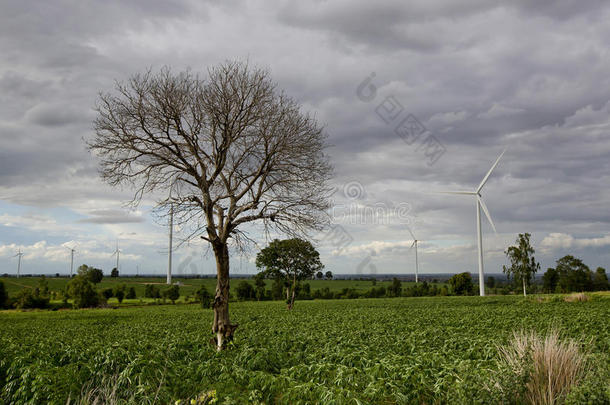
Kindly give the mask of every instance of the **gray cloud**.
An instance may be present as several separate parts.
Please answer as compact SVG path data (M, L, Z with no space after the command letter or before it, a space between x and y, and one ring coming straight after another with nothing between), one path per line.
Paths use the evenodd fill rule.
M112 189L99 181L95 161L85 149L82 140L91 135L92 110L99 92L111 89L115 79L124 79L134 72L166 65L202 71L208 66L228 58L237 58L269 68L281 87L325 124L333 147L329 150L336 167L336 185L357 179L366 189L364 204L409 202L417 219L415 227L435 250L422 258L424 267L442 272L451 256L452 266L471 270L476 264L470 248L474 239L474 203L467 198L440 197L434 190L475 188L501 150L510 147L483 193L500 233L496 238L485 224L486 245L490 250L490 268L500 268L502 247L512 242L518 232L531 231L537 243L547 240L542 258L552 264L568 235L576 240L594 240L607 236L610 169L610 82L608 75L609 6L603 1L462 1L367 2L347 1L303 3L285 2L248 2L142 1L133 2L63 1L50 3L8 2L0 7L0 201L47 210L63 208L87 217L79 222L117 233L120 225L144 220L114 208L131 197L130 189ZM374 112L382 100L393 95L404 108L401 117L410 112L443 143L447 152L431 167L416 143L408 145L393 132L397 122L386 123ZM349 225L348 230L354 237L353 257L334 259L327 248L328 268L347 271L359 262L357 246L401 246L409 238L401 224ZM573 243L568 247L592 262L607 263L610 257L594 244ZM373 71L377 97L368 103L356 96L357 86ZM374 260L393 271L404 271L399 248L391 260L380 253Z
M89 212L90 218L81 219L76 222L80 223L103 224L113 224L134 223L138 223L145 222L145 219L140 216L135 216L123 211L117 210L96 210Z

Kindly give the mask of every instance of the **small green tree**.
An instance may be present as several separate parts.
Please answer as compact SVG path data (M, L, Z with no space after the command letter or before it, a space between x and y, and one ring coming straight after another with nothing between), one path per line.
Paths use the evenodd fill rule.
M333 273L331 271L327 271L325 274L326 279L329 280L333 279Z
M242 280L237 286L236 291L237 298L240 300L249 300L255 298L256 295L254 287L248 282L246 280Z
M556 268L558 279L557 284L558 288L557 289L562 292L587 291L592 290L593 286L592 273L588 266L580 259L570 255L567 255L557 260L555 270Z
M84 264L78 267L78 275L83 277L89 281L95 284L100 283L103 278L103 274L102 270Z
M474 286L471 274L467 272L463 272L455 275L451 277L448 281L452 289L452 292L457 295L470 295L474 293Z
M559 275L555 269L550 266L542 276L542 291L549 293L555 292L557 288L557 282L559 279Z
M203 285L196 291L196 296L198 300L201 304L203 308L210 308L212 304L212 301L213 297Z
M114 295L113 289L111 288L107 288L103 290L102 289L101 293L103 297L107 300L113 297Z
M287 302L289 311L293 308L296 294L297 282L301 280L310 278L324 267L320 260L318 251L313 246L310 242L297 238L283 240L275 240L257 254L256 265L259 269L264 269L266 275L275 278L283 279L288 282Z
M94 285L83 276L79 275L75 277L68 283L67 288L68 295L74 300L74 304L76 308L97 307L100 303L100 297L95 289Z
M324 278L324 275L322 271L318 271L316 274L316 278L320 280Z
M175 284L169 287L164 291L163 296L168 299L172 301L172 304L176 303L175 302L179 297L180 296L179 291L179 286Z
M496 283L495 277L491 276L488 276L486 282L486 286L491 289L495 287Z
M552 293L556 291L557 286L558 282L558 274L555 268L548 268L544 274L542 278L543 286L543 291L548 293Z
M239 300L251 300L256 298L256 292L254 286L249 282L245 280L241 280L237 286L236 291L236 295Z
M255 275L254 279L255 283L255 289L256 299L259 301L265 299L266 295L266 285L263 272L260 272Z
M116 287L114 291L114 295L117 299L119 303L123 303L122 302L125 296L126 285L120 285Z
M113 278L115 278L119 277L119 271L116 267L112 269L111 272L110 276Z
M533 255L535 251L530 242L530 233L525 233L523 234L519 234L516 241L517 245L515 246L511 246L504 252L510 262L510 266L503 266L503 271L509 278L513 278L515 282L521 284L523 288L523 293L526 297L526 289L536 272L540 269L540 265L535 259Z
M50 296L50 291L48 286L48 282L45 276L43 274L40 279L38 284L39 294L42 296L46 296L44 297Z
M593 289L597 291L603 291L608 290L609 286L608 277L607 277L605 269L601 267L598 267L595 272L593 276Z
M128 299L133 299L137 298L136 293L136 291L134 287L132 285L128 290L125 298Z
M147 298L160 298L160 292L158 288L154 285L150 284L146 284L145 289L145 295L143 295Z
M398 278L394 277L392 281L392 286L388 287L387 292L390 297L400 297L402 290L401 282Z

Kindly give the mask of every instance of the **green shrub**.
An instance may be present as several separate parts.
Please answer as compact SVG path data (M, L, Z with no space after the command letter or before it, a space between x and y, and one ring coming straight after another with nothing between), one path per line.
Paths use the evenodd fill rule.
M147 298L161 298L160 292L158 288L154 285L150 284L146 284L145 288L145 292L144 296Z
M98 269L84 264L78 267L78 275L83 277L87 280L95 284L100 283L103 278L103 271L100 269Z
M236 290L236 294L238 299L241 300L248 300L255 299L256 297L256 292L255 288L247 281L243 280L237 285Z
M123 303L122 302L125 296L125 292L126 286L124 285L119 285L121 286L117 286L114 291L114 295L117 299L119 303Z
M458 295L470 295L474 294L475 289L474 285L472 281L472 276L467 272L462 272L464 273L457 274L451 277L448 281L452 288L453 294Z
M74 306L77 308L95 307L101 304L102 300L92 283L88 281L85 277L79 275L75 277L68 283L67 288L68 295L74 300Z
M196 291L196 296L199 303L201 303L202 307L205 308L210 308L212 303L213 297L203 285Z
M179 291L179 286L174 284L175 285L172 285L164 291L163 296L165 298L167 298L173 302L171 303L175 303L175 302L179 297L180 296Z
M114 293L112 288L107 288L103 290L102 290L101 294L103 295L106 300L114 296Z
M42 295L39 288L31 289L33 288L23 288L17 295L15 299L15 306L19 309L31 309L36 308L43 309L48 307L50 299L48 295Z

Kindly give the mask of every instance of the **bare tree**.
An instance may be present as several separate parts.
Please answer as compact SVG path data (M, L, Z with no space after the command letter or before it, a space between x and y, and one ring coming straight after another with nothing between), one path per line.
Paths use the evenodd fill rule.
M174 74L168 67L157 73L149 72L134 75L125 83L117 82L114 94L101 94L96 108L98 115L94 124L96 135L88 144L90 150L100 157L101 175L111 185L129 185L135 189L133 204L139 203L145 194L159 195L159 191L171 196L164 199L158 198L157 208L164 210L172 205L177 222L191 226L187 239L199 236L209 242L215 255L217 267L217 286L213 304L214 318L212 329L217 350L221 350L232 337L237 325L231 324L229 316L229 247L241 247L251 240L243 226L255 221L262 222L265 232L278 231L294 236L306 235L308 231L321 229L327 224L330 192L328 182L332 174L332 167L324 153L327 143L323 129L312 116L301 112L298 103L278 90L267 71L250 67L242 62L227 62L209 69L207 81L188 71Z

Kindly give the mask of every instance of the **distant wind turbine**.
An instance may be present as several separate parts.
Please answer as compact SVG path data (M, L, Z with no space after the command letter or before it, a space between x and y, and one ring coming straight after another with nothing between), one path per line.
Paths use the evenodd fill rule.
M418 283L418 270L419 272L418 265L418 253L417 249L419 240L415 237L411 229L407 225L407 228L413 239L413 242L409 250L409 253L414 247L415 249L415 282Z
M74 253L77 251L73 248L66 248L69 249L71 254L70 271L70 277L72 277L73 273L73 267Z
M12 257L18 257L18 263L17 274L17 278L21 277L20 276L21 260L23 255L24 255L23 251L22 253L19 247L18 253Z
M441 193L452 194L472 195L475 196L476 206L476 219L477 229L478 251L479 282L480 296L485 296L484 272L483 261L482 233L481 228L481 217L480 213L481 208L485 214L495 233L497 233L496 229L489 212L481 196L481 191L493 171L506 151L506 148L500 155L485 176L475 191L444 191Z
M117 242L116 249L112 255L113 256L117 255L116 256L116 266L117 272L119 269L119 264L120 252L121 252L119 248L119 243L117 239Z

